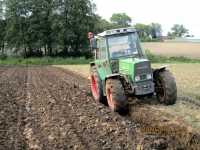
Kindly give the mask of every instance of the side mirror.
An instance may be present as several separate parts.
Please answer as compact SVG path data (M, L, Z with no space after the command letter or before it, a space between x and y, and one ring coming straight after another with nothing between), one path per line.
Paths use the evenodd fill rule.
M93 39L90 39L90 43L92 50L97 49L97 40L95 38L91 38Z

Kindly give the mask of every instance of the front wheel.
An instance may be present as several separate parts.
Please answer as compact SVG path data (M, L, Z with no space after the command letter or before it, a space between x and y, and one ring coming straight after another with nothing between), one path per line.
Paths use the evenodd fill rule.
M114 111L118 112L122 114L126 114L128 111L128 106L127 97L126 97L124 89L120 80L116 79L108 79L106 82L106 90L107 102L110 108Z
M154 77L155 79L155 90L157 97L158 101L163 104L168 105L172 105L176 103L177 97L177 88L176 84L175 79L172 74L172 73L167 70L160 72Z

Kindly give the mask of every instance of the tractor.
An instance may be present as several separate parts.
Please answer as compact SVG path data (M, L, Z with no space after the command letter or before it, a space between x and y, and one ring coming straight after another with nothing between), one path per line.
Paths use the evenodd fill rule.
M175 79L170 71L166 67L166 66L154 69L151 67L151 63L148 59L144 51L141 46L137 30L133 28L122 28L118 29L114 29L106 31L95 36L91 32L87 35L90 40L90 46L94 55L94 61L90 63L90 73L91 91L94 98L97 102L103 103L108 105L113 111L120 112L128 112L128 97L131 96L140 99L144 97L156 97L160 104L168 105L172 105L176 103L177 97L177 89Z

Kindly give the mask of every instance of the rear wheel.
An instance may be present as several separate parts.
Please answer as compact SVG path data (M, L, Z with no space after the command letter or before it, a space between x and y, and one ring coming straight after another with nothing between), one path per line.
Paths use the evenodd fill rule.
M156 75L155 80L155 90L157 97L158 101L161 103L168 105L172 105L176 103L177 97L177 89L175 80L172 74L172 73L167 70L160 72Z
M114 111L118 112L122 114L126 114L128 111L128 106L127 97L126 97L124 89L120 80L116 79L108 79L106 82L106 88L107 102L110 108Z
M96 67L91 67L90 74L90 78L91 88L92 94L95 100L96 101L102 103L104 103L105 105L106 101L103 93L103 88L101 80L95 68Z

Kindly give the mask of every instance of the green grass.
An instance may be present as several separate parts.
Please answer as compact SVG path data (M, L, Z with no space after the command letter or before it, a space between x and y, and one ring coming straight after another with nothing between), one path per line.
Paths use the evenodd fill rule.
M55 57L51 57L35 58L29 58L25 59L20 57L7 57L9 58L1 59L0 60L0 65L28 65L26 64L31 65L68 65L72 64L70 65L77 64L87 64L92 60L85 59L84 57L78 58L67 58Z
M85 64L89 64L90 61L92 61L92 59L85 59L84 57L76 58L69 58L55 57L51 57L33 58L29 58L25 59L21 57L11 57L1 56L0 54L0 65L38 65L64 65ZM157 55L152 54L149 50L146 50L146 54L149 59L152 63L200 63L200 59L194 59L183 57L169 57Z

